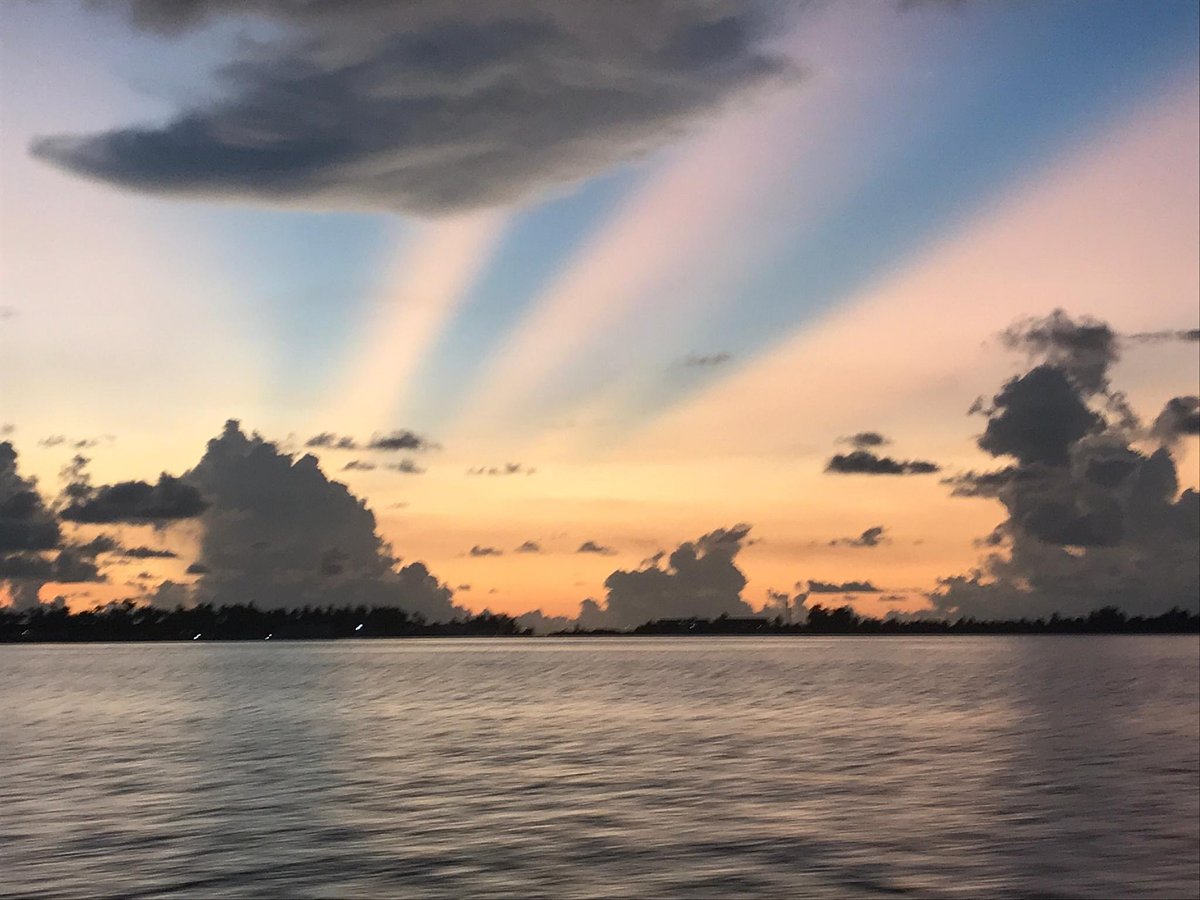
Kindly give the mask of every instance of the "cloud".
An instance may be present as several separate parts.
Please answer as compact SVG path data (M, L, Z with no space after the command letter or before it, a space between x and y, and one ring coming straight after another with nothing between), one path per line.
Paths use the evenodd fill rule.
M87 438L79 439L71 438L61 434L55 434L39 439L38 445L47 448L53 448L66 445L75 450L88 449L99 445L101 442L101 438Z
M210 567L202 563L197 562L189 565L186 570L186 574L201 575L207 574L211 571Z
M1110 366L1119 357L1118 336L1106 323L1085 316L1076 322L1063 309L1057 309L1048 316L1023 320L1006 329L1001 335L1002 342L1011 349L1023 350L1033 359L1038 359L1067 375L1080 390L1088 395L1105 391L1108 387L1107 373Z
M1172 341L1191 342L1200 342L1200 328L1184 330L1169 330L1135 333L1125 336L1125 340L1137 343L1160 343Z
M0 442L0 581L6 584L13 603L19 609L38 605L40 588L47 582L87 582L103 580L94 562L95 555L108 544L96 544L95 550L65 545L61 528L53 512L41 496L34 479L22 476L18 469L18 454L10 441Z
M102 4L124 10L136 26L169 35L221 19L250 18L274 24L274 40L245 43L220 71L221 99L181 109L163 125L132 126L89 135L56 135L33 142L34 156L81 175L144 191L434 214L527 201L551 188L578 181L661 146L719 110L796 74L795 68L763 47L778 30L771 4L741 0L642 0L638 3L593 3L586 0L409 0L405 2L317 3L286 0L107 0Z
M1157 613L1174 606L1195 609L1200 601L1200 496L1190 489L1181 492L1169 446L1176 426L1192 407L1188 397L1172 400L1149 433L1165 444L1145 453L1130 442L1148 433L1128 426L1133 412L1112 403L1108 369L1118 359L1108 326L1087 318L1080 328L1059 312L1033 330L1053 336L1020 343L1038 364L1028 372L1007 382L985 413L989 423L978 445L994 456L1015 460L995 472L970 472L947 479L955 494L996 498L1009 514L982 543L992 549L974 571L942 579L931 599L941 612L985 618L1083 614L1111 604L1133 613ZM1025 323L1015 333L1030 331Z
M1054 466L1065 465L1071 445L1086 435L1098 432L1106 425L1103 418L1086 404L1083 390L1074 383L1066 370L1044 363L1024 375L1009 380L994 398L992 408L985 410L988 420L985 431L978 441L980 448L995 456L1015 456L1021 464L1042 463Z
M370 462L359 460L351 460L342 467L343 471L372 471L377 468L375 464Z
M471 468L466 471L468 475L506 476L511 475L531 475L536 472L536 468L526 467L519 463L507 463L502 466L483 466Z
M308 605L337 605L398 606L432 620L448 620L461 611L451 603L452 591L431 574L424 564L416 561L402 567L378 534L373 512L343 484L329 480L311 454L296 458L256 434L248 437L232 419L219 437L210 440L202 460L183 478L212 502L201 518L204 529L198 565L203 567L194 589L195 600L217 604L253 602L263 608L296 608Z
M367 444L367 449L390 452L401 451L422 451L435 449L439 446L426 438L409 430L398 430L386 434L374 435Z
M32 553L10 554L0 557L0 580L19 581L78 583L102 581L98 569L93 561L68 548L64 548L53 557Z
M339 435L332 432L322 432L309 438L305 443L305 448L321 449L353 450L358 448L358 442L352 437Z
M84 523L161 523L198 517L209 505L195 487L178 478L162 472L156 484L139 481L128 481L94 488L83 481L76 481L67 489L71 500L60 512L62 520Z
M830 546L842 546L862 548L869 548L878 546L889 541L885 534L886 528L880 525L871 527L863 531L859 536L836 539L829 542Z
M34 479L22 477L17 469L18 454L10 441L0 442L0 555L15 552L52 550L60 547L61 529L53 513L45 504Z
M486 557L503 556L503 551L498 548L487 546L475 545L469 551L469 555L473 557Z
M734 562L750 530L750 525L739 524L727 529L718 529L690 542L685 542L668 555L665 566L658 562L631 571L616 570L606 578L607 599L603 609L590 600L591 607L581 610L580 627L630 628L653 619L693 616L711 619L720 615L747 616L754 612L741 596L747 580Z
M901 475L913 475L934 473L940 471L940 466L932 462L920 460L898 460L891 457L881 456L867 450L860 449L847 454L836 454L828 461L825 471L836 474Z
M868 580L839 582L827 582L816 580L810 580L807 584L808 592L814 594L868 593L878 593L882 590Z
M1191 435L1200 435L1200 396L1177 396L1169 400L1155 420L1151 428L1151 434L1163 442L1171 444L1181 437Z
M700 355L696 354L685 357L682 363L683 367L702 368L708 368L720 366L730 361L732 358L731 354L724 352Z
M142 546L125 549L121 552L121 556L133 559L147 559L151 558L168 559L178 558L178 554L168 549L159 549Z
M540 543L530 540L524 542L514 549L514 552L519 553L532 553L534 554L543 552Z
M872 431L864 431L840 438L838 442L850 444L860 450L866 450L870 448L882 446L890 443L889 439L880 433Z
M404 474L423 474L426 470L418 465L413 459L405 459L398 462L384 464L384 469Z
M611 547L605 546L591 540L582 543L575 553L582 554L615 555L617 551Z

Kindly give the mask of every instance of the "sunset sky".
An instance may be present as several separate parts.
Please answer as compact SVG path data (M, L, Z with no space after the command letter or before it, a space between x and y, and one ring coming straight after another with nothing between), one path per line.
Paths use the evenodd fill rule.
M602 616L610 573L631 572L626 608L684 615L699 580L698 614L764 607L778 591L880 614L931 608L942 579L965 577L984 599L940 603L963 612L1054 610L985 593L990 578L1039 594L1039 575L1073 565L1081 597L1110 589L1083 582L1091 559L1164 578L1155 597L1187 597L1195 578L1194 508L1200 465L1191 399L1200 392L1200 111L1200 5L1185 2L646 2L357 3L331 14L299 0L52 0L0 3L0 420L18 457L0 484L13 497L32 476L60 538L12 547L0 593L82 605L127 597L163 602L280 596L406 603L404 590L432 592L463 609L575 617L588 597ZM1066 537L1107 518L1108 500L1056 481L1042 493L1088 513L1054 534L1013 495L962 486L975 473L1042 466L1094 473L1100 445L1106 460L1127 459L1141 485L1173 459L1178 483L1147 513L1136 488L1121 488L1117 537ZM1104 419L1068 439L1070 463L1000 443L1004 383L1031 370L1065 372L1071 395ZM194 509L104 513L105 485L158 479L165 470L203 498ZM376 547L359 508L325 479L365 502L397 563ZM47 569L55 552L79 556L86 578ZM1175 397L1182 420L1173 428L1163 406Z

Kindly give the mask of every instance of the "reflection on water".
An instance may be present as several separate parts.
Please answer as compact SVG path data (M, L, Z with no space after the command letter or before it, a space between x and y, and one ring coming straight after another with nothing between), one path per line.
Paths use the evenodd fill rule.
M0 647L0 893L27 896L552 897L1197 896L1200 888L1200 647L1195 637L1009 638L594 639Z

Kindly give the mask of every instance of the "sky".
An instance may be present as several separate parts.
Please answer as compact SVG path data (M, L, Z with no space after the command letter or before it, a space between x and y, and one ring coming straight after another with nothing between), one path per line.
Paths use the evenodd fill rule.
M1200 7L1194 2L794 2L651 0L641 3L274 0L16 0L0 6L0 442L0 602L87 605L128 598L151 603L400 604L436 619L490 608L537 624L625 626L663 616L773 613L785 603L849 603L863 613L993 616L1084 612L1109 601L1137 613L1198 604L1200 324Z

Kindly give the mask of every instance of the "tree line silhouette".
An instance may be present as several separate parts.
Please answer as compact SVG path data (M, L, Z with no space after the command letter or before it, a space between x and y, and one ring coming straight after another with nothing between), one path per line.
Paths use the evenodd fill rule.
M668 619L652 621L637 627L633 633L661 635L690 634L942 635L965 634L987 635L1022 634L1182 634L1200 632L1200 616L1176 607L1160 615L1151 617L1129 616L1116 607L1107 606L1080 617L1062 617L1056 613L1047 618L1007 620L980 620L969 616L957 619L877 618L859 615L849 606L832 608L817 604L808 609L807 619L802 623L786 624L780 616L772 619L720 617L712 620L692 619Z
M251 605L177 607L169 610L125 601L86 611L72 612L61 606L43 606L23 611L0 609L0 642L167 641L196 640L286 640L388 637L472 636L519 636L531 633L510 616L488 612L449 622L434 623L395 607L363 607L279 609L264 610Z
M512 616L487 612L447 622L432 622L394 607L307 607L291 610L262 610L252 605L178 607L170 610L127 601L75 613L60 605L21 610L0 607L0 643L225 640L288 640L399 637L529 637L533 633ZM627 632L610 629L560 631L556 635L581 637L623 634L668 636L707 635L855 635L1176 634L1200 633L1200 615L1176 608L1155 617L1129 616L1111 605L1084 616L1010 620L874 618L860 615L848 606L832 608L814 604L803 623L786 623L782 618L720 617L714 619L680 618L653 620Z

